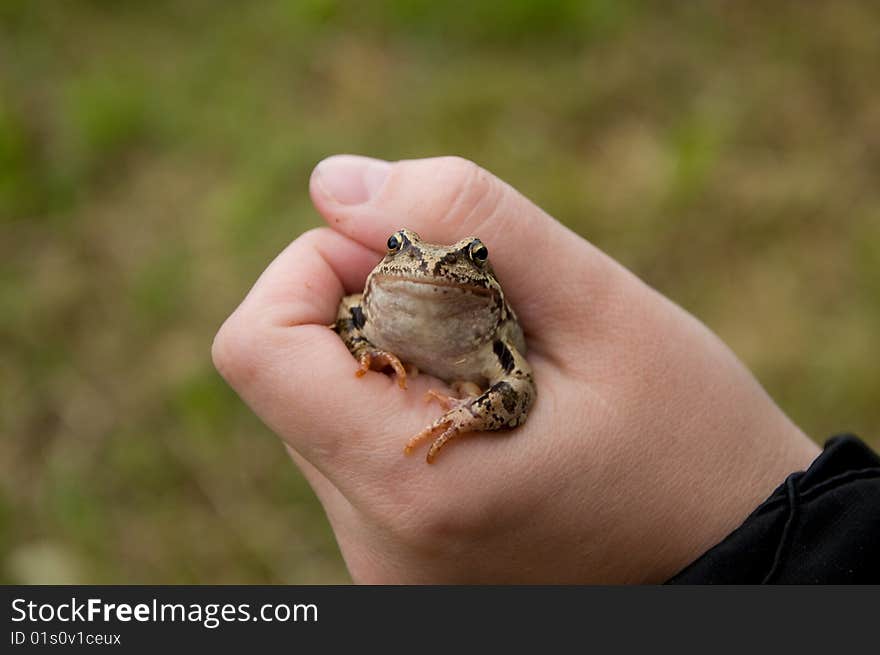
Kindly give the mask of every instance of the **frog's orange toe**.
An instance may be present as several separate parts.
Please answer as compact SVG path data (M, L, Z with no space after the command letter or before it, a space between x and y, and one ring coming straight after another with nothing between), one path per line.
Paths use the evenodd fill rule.
M398 386L402 389L407 389L407 374L403 364L395 355L381 350L374 358L382 367L390 366L394 371Z
M407 455L411 454L417 445L426 440L440 433L430 446L426 456L426 462L431 465L439 452L445 445L449 441L463 432L460 426L457 426L452 419L441 419L436 422L413 437L406 445L403 452Z
M445 394L437 390L431 389L426 392L424 396L425 402L431 402L436 400L444 410L449 410L459 405L461 401L457 398L453 396Z
M450 410L459 407L470 399L480 395L481 391L480 387L475 383L466 381L456 381L451 384L451 394L447 394L433 389L427 391L424 397L426 402L430 402L436 400L444 410Z
M362 377L370 370L381 370L390 366L394 371L398 386L402 389L407 389L407 373L400 359L391 353L379 350L380 351L367 351L362 353L358 359L359 367L355 374L358 377Z
M444 430L452 423L448 420L444 421L439 421L429 426L413 437L409 440L404 448L404 453L407 455L412 454L413 450L422 442L432 437L437 431Z
M432 444L426 456L427 463L433 463L433 461L439 452L448 441L458 435L460 431L457 427L451 426L446 429Z

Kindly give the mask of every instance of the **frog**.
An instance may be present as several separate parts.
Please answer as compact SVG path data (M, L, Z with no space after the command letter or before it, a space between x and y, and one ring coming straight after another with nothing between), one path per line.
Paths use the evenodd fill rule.
M427 463L433 463L441 449L452 440L467 433L507 430L523 425L536 398L536 387L531 367L525 358L527 349L524 332L491 266L487 245L472 235L446 246L426 242L412 229L401 228L387 238L385 256L367 276L363 292L342 297L332 329L338 334L359 365L354 374L361 378L371 371L392 372L400 388L407 389L407 377L423 372L448 384L452 394L430 389L425 399L438 401L445 413L407 441L403 453L412 454L419 444L434 438L426 454Z

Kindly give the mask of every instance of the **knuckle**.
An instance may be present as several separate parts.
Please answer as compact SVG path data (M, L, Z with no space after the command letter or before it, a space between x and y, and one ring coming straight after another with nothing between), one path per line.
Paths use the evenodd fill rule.
M214 338L211 349L211 355L215 367L231 386L237 388L253 380L261 366L272 361L272 353L277 351L279 332L272 329L279 313L266 304L250 302L246 299L226 320L219 329ZM317 248L335 234L329 227L317 227L304 232L287 248ZM293 348L304 345L290 338L289 333L285 332L284 347Z
M499 200L499 184L494 176L474 162L458 156L448 156L440 159L441 177L450 192L448 200L448 209L445 213L446 220L453 222L483 221L493 213Z
M225 321L216 334L212 344L211 353L214 366L224 379L234 388L246 383L254 374L257 368L254 361L252 340L249 336L249 331L241 328L242 321L238 310Z
M461 156L453 155L438 158L438 162L450 175L454 175L459 179L465 181L476 175L481 168L474 162Z

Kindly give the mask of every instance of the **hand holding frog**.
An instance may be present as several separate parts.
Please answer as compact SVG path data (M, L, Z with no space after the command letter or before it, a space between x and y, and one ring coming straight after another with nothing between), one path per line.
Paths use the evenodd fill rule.
M806 467L819 451L783 414L731 352L703 325L486 171L457 157L386 163L346 155L321 162L312 177L312 200L331 226L301 235L274 261L220 331L214 343L214 360L225 378L284 442L322 501L354 580L367 582L657 582L666 579L725 536L791 472ZM362 292L368 274L388 251L387 240L404 225L430 243L451 244L475 234L490 248L493 268L524 333L537 394L526 423L511 431L482 433L449 447L433 467L401 454L404 440L437 419L438 409L423 402L424 393L443 384L423 374L411 380L407 392L381 372L355 377L356 363L340 337L329 330L343 296Z

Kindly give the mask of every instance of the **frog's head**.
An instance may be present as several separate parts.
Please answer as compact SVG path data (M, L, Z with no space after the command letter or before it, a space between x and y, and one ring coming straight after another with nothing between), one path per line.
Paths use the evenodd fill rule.
M424 242L417 233L405 227L391 234L386 242L387 253L373 272L377 276L391 278L402 278L413 282L461 288L488 295L500 294L500 288L490 264L488 248L476 237L466 237L451 245L438 245Z
M386 341L395 343L396 352L422 351L452 357L494 338L500 326L512 316L489 262L487 248L477 237L467 237L449 246L426 243L412 230L403 228L390 235L387 241L387 253L368 278L363 297L363 305L370 321L370 329L383 334Z

